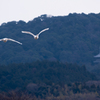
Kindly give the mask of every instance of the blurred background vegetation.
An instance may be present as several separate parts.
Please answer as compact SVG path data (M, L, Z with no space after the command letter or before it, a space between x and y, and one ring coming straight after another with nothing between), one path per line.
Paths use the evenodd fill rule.
M87 15L83 13L79 14L73 13L74 14L70 14L67 16L57 16L47 17L47 15L42 15L28 22L27 23L21 20L17 22L15 21L4 23L0 26L0 38L5 38L3 37L11 38L23 43L23 45L22 46L13 42L9 41L7 43L1 42L0 43L0 89L1 95L0 93L1 98L4 98L1 100L11 100L10 96L13 97L13 96L17 98L22 98L21 96L32 99L29 96L29 94L34 94L34 96L35 100L41 98L39 99L54 100L67 100L65 99L71 100L74 98L86 98L83 100L99 100L100 94L99 82L100 78L100 64L94 63L95 59L94 56L98 54L99 53L100 41L100 14L94 14L92 13ZM40 34L40 38L38 40L34 40L34 38L30 35L21 33L21 31L29 31L35 34L39 33L42 29L47 28L48 26L49 30L44 32L45 33ZM2 91L7 92L7 95L6 93L2 94ZM20 92L25 93L23 94L19 96ZM10 92L11 94L8 92L14 90L14 92ZM27 94L26 96L25 91L27 91L28 95ZM15 92L17 91L18 93ZM18 99L21 100L23 99ZM30 99L25 99L28 100Z

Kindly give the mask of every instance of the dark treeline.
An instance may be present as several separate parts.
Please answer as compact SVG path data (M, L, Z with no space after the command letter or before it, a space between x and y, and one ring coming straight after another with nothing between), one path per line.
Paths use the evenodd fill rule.
M37 61L32 63L28 63L22 64L24 63L16 64L11 64L6 66L2 65L0 67L0 90L6 91L9 90L13 89L20 88L24 89L28 84L33 83L38 84L42 84L44 83L49 85L53 83L57 84L57 83L61 84L65 84L75 82L85 82L91 80L97 80L96 76L93 74L87 71L85 66L83 66L81 67L76 64L67 63L65 64L58 62L41 61Z
M85 66L79 66L76 64L68 63L64 63L66 64L57 61L55 62L51 62L46 60L44 61L37 61L30 63L21 63L17 64L15 63L7 65L0 65L0 98L3 98L0 100L39 100L37 99L41 100L45 99L46 100L64 100L68 99L71 100L75 98L78 100L77 98L87 98L87 100L92 99L94 100L100 96L100 92L99 94L100 89L99 85L93 85L95 84L89 85L87 85L87 81L92 81L97 80L96 76L88 71L87 70ZM11 99L12 98L14 99Z

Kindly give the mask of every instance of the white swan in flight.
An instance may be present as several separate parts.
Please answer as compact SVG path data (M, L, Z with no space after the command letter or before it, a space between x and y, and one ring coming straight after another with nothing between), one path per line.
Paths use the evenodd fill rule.
M23 44L15 40L8 38L2 38L4 39L0 39L0 41L7 42L8 40L11 41L15 42L21 45Z
M44 29L41 31L36 35L33 34L33 33L25 31L22 31L22 33L26 33L31 35L35 38L33 39L38 39L40 34L45 31L48 30L49 30L49 28L45 28L47 29Z

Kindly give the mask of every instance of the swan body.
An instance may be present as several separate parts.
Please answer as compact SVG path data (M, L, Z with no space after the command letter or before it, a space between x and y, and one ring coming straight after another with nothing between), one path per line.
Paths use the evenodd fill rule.
M49 30L49 28L45 28L47 29L44 29L41 31L36 35L33 34L33 33L26 31L22 31L22 33L26 33L31 35L35 38L33 39L38 39L40 34L45 31L48 30Z
M0 39L0 41L7 42L8 40L11 41L15 42L21 45L23 44L19 42L10 38L2 38L4 39Z

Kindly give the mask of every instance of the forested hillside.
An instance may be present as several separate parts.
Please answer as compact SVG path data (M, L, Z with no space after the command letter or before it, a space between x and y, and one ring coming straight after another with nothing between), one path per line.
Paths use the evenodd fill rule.
M23 45L22 46L13 42L8 41L7 43L1 42L0 43L0 63L3 64L8 64L14 62L18 63L23 62L30 62L38 60L45 60L43 59L49 60L56 61L56 60L64 62L70 62L74 63L75 62L79 64L84 63L84 64L91 63L94 61L94 55L98 54L100 43L100 14L89 14L87 15L83 13L82 14L78 14L74 13L75 14L70 14L67 16L61 16L53 17L55 16L49 17L46 15L42 15L32 20L27 23L21 20L17 22L15 21L4 23L0 26L0 38L4 38L5 37L14 39L23 43ZM21 31L29 31L35 34L36 34L42 30L42 29L46 28L49 27L49 30L44 32L45 33L40 34L40 38L38 40L34 40L34 38L30 35L21 33Z

